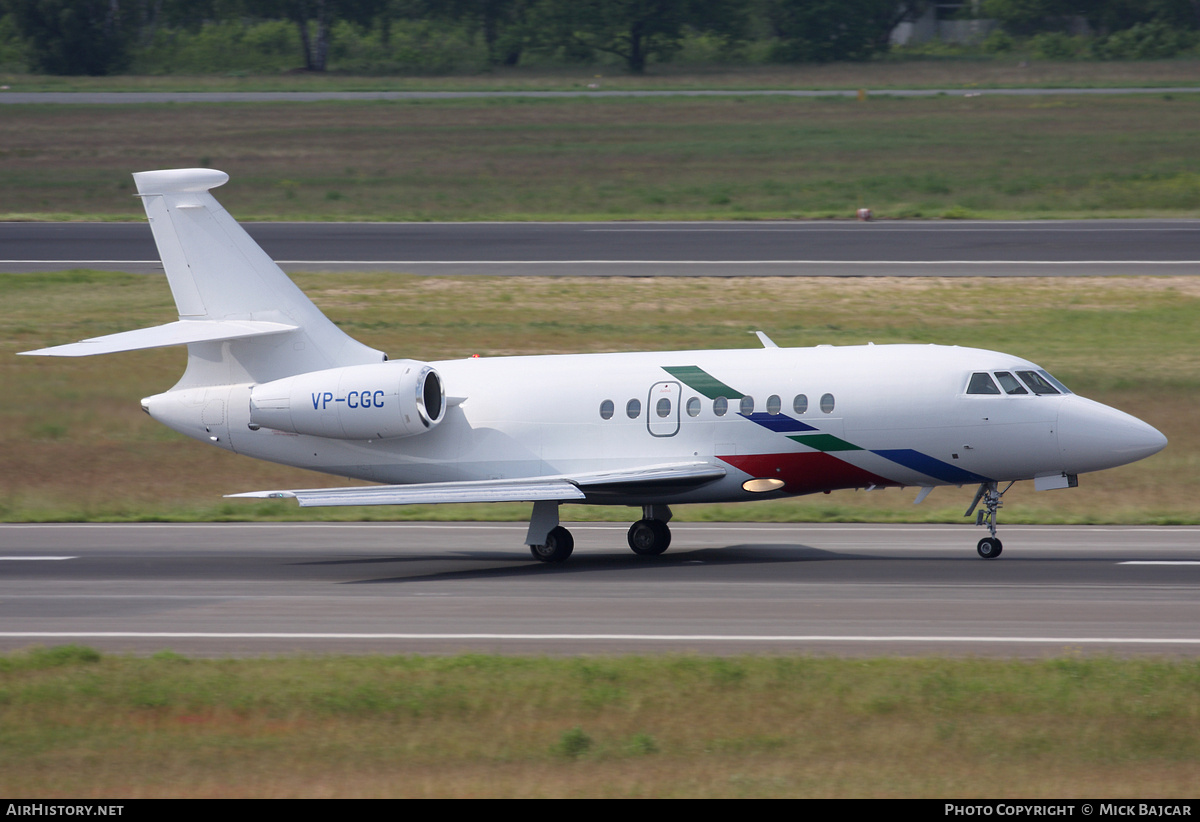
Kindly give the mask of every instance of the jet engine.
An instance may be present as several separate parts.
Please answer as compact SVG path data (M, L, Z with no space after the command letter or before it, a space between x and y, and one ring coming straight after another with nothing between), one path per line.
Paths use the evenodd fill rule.
M254 386L250 393L250 426L253 431L262 427L293 433L348 440L400 438L422 433L436 426L445 417L445 389L439 374L428 364L411 359L344 367L302 374Z

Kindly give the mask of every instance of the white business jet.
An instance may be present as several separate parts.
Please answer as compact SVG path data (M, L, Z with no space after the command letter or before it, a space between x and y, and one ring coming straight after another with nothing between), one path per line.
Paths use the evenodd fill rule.
M377 486L263 491L231 496L294 498L303 506L519 501L534 503L526 540L536 560L560 563L572 554L573 537L558 521L563 502L642 506L642 518L629 528L628 545L640 555L660 555L670 544L670 505L772 499L832 490L916 486L918 503L936 486L979 486L968 515L990 531L976 546L983 559L1002 554L996 528L1002 495L1017 480L1032 480L1038 490L1076 487L1077 475L1130 463L1161 451L1167 440L1156 428L1110 407L1076 396L1046 371L1024 359L993 351L932 345L829 346L783 349L759 331L760 349L477 358L430 362L395 360L348 337L321 313L208 192L229 178L210 168L134 173L178 311L179 321L25 353L74 357L187 344L187 370L173 389L141 400L145 412L176 431L239 454L382 484Z

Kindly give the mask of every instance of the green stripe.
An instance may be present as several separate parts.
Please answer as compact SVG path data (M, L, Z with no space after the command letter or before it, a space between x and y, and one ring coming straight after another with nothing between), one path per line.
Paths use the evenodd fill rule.
M804 435L789 436L788 438L819 451L825 452L859 450L864 450L860 447L829 434L810 434Z
M695 366L677 366L671 367L663 366L664 370L694 390L711 399L722 397L729 399L740 400L744 395L713 377L702 369Z

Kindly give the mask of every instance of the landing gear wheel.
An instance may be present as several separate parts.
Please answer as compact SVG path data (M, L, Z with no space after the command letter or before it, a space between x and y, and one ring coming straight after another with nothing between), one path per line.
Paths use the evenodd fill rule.
M649 519L645 519L635 522L628 531L628 543L630 547L636 554L644 556L657 556L666 551L671 541L671 532L666 523L659 520Z
M994 559L1000 556L1002 552L1002 543L998 538L992 537L985 537L978 542L977 551L980 557L984 559Z
M567 529L561 526L557 526L550 531L546 538L545 545L529 545L533 559L548 563L563 562L572 555L574 544L573 537Z

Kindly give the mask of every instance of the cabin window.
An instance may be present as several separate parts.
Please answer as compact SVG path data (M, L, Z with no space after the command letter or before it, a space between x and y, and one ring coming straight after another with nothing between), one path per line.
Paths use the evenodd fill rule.
M658 400L656 404L656 413L659 418L667 418L671 413L672 407L672 403L669 398L663 397Z
M626 408L627 416L631 419L635 419L640 416L641 406L640 401L636 398L628 401Z
M740 402L739 413L746 416L750 416L754 413L755 401L753 397L749 395L744 395Z
M781 398L777 395L772 395L767 399L766 408L768 414L773 416L779 414L781 410Z
M722 396L720 396L714 399L713 406L714 414L719 417L723 417L728 411L728 399Z
M967 394L988 395L997 395L1001 392L989 374L984 372L977 372L972 375L967 390Z
M834 410L835 404L835 400L833 394L827 393L820 398L820 408L823 413L829 414Z
M695 417L699 415L701 410L701 400L697 397L693 397L688 400L686 407L687 412L690 417Z
M1056 394L1060 393L1052 384L1035 371L1018 371L1017 374L1026 385L1037 395L1050 394Z
M801 415L805 414L808 408L808 397L804 394L797 394L793 401L793 408L796 414Z
M614 416L615 406L613 401L605 399L601 404L599 411L601 418L605 420L609 420Z
M1009 372L996 372L996 377L1004 391L1010 395L1029 394L1028 390Z

